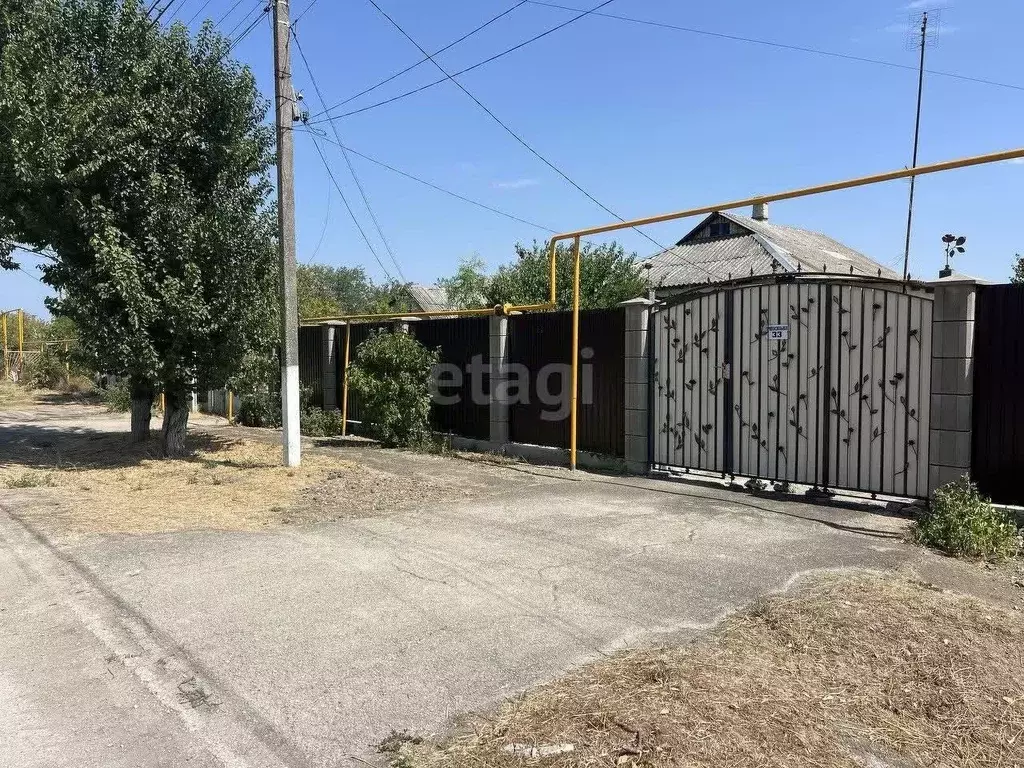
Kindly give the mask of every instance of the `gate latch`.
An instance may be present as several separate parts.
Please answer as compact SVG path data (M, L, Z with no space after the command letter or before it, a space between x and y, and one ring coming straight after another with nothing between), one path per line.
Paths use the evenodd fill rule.
M726 380L731 380L731 363L727 362L723 362L721 365L723 378Z

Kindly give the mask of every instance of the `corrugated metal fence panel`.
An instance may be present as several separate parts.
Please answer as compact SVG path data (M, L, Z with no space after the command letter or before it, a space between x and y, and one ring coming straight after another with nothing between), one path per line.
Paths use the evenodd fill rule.
M513 441L532 444L567 448L569 441L569 410L572 315L568 312L526 314L511 317L509 321L509 363L523 372L522 386L517 400L510 406L510 436ZM623 309L591 310L580 313L580 342L581 354L578 426L578 449L620 457L624 454L624 391L625 319Z
M982 492L997 502L1018 505L1024 504L1024 384L1024 285L979 286L975 315L974 360L972 475Z
M467 369L472 362L478 371L489 362L490 317L465 317L423 320L410 324L411 333L427 348L440 350L440 363L458 367L458 376L447 376L440 381L453 382L438 393L453 402L442 404L435 402L431 410L431 427L437 431L485 440L489 438L490 416L489 399L489 377L485 373L479 382L474 382ZM474 398L474 387L477 391Z
M323 337L324 329L319 326L299 327L299 370L300 386L310 390L310 404L321 409L324 403L322 374L323 370Z

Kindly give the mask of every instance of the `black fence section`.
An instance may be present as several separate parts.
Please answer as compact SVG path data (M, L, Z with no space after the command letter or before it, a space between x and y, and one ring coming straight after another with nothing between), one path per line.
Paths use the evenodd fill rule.
M448 373L439 381L443 384L438 393L446 400L442 403L435 402L431 410L431 426L436 431L484 440L489 439L489 374L483 373L474 380L467 368L477 357L477 368L482 371L489 359L489 346L490 318L485 316L423 320L409 324L411 333L427 348L440 350L440 363L449 364ZM458 367L457 374L450 366Z
M521 383L520 399L510 407L510 438L516 442L565 448L569 446L570 423L569 414L571 387L570 373L572 326L572 315L568 312L517 315L509 319L509 364L524 366L529 375ZM623 309L581 311L580 322L581 365L579 371L580 398L579 402L577 443L580 450L620 457L624 455L624 386L625 318Z
M368 338L373 332L383 329L389 330L394 327L394 323L380 323L378 324L351 324L350 329L349 347L350 365L356 360L358 346ZM342 402L345 370L344 363L346 328L339 326L336 332L336 355L338 376L337 387L338 407L341 408ZM347 417L349 421L361 422L363 418L359 395L350 387L348 393Z
M1019 505L1024 504L1024 382L1024 285L979 286L975 315L972 468L972 475L982 492L997 502Z
M323 337L324 329L319 326L299 327L299 371L300 387L308 389L312 406L322 408L324 403L323 382L322 378L323 370Z

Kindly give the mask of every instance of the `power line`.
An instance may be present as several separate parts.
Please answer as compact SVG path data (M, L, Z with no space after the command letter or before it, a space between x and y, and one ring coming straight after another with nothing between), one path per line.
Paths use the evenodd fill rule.
M319 239L312 255L306 262L307 265L312 264L316 259L324 242L327 230L330 220L331 205L332 199L331 189L329 186L328 191L326 209L322 228Z
M300 19L304 17L316 4L318 0L310 0L310 1L303 11L294 19L292 21L292 27L293 29Z
M591 14L597 9L607 5L613 0L607 0L589 11L582 11L578 15L544 31L516 45L502 51L470 66L453 73L445 77L399 95L368 106L329 118L325 117L317 123L330 119L338 119L370 110L410 96L445 82L452 77L457 77L494 61L535 42ZM420 48L426 55L426 59L437 65L429 53ZM318 117L326 114L326 111L313 116Z
M913 71L918 71L917 66L804 46L717 32L613 14L591 12L592 15L627 22L740 42L755 44L787 50ZM1024 86L1006 83L950 72L934 70L924 70L928 74L1021 91L1024 91ZM528 0L531 4L578 13L581 9L542 0Z
M232 50L248 36L259 24L263 16L269 15L269 7L266 7L249 25L246 29L241 32L238 36L231 40L227 49L224 54L225 57L230 54Z
M236 0L230 7L220 18L216 20L215 25L219 27L245 0ZM251 9L246 15L247 16L251 13Z
M557 234L556 230L519 217L444 188L438 185L392 166L380 160L360 152L350 147L344 146L346 151L378 166L459 200L509 219L543 231L552 234ZM316 135L329 143L340 146L328 137L308 128L305 133Z
M193 14L185 24L190 27L195 20L203 13L210 4L212 0L205 0Z
M430 58L423 58L418 61L352 96L330 107L324 109L321 114L326 114L354 100L375 90L428 61ZM436 51L431 55L436 56L459 44L527 3L530 0L521 0L514 5L508 8L462 36Z
M622 222L626 220L597 199L534 148L500 119L462 84L451 75L396 22L377 4L376 0L368 0L394 27L414 45L451 81L514 139L577 190L607 213ZM662 251L668 250L652 237L638 227L631 228ZM594 8L581 14L572 20L578 19L613 2L613 0L605 0ZM707 268L693 262L686 262L706 272L712 274Z
M377 232L397 271L403 282L407 282L406 278L390 244L384 233L363 186L347 152L343 146L341 138L336 126L332 122L332 128L349 170ZM309 62L302 48L294 27L291 31L295 44L321 105L326 105L323 95Z
M312 142L331 180L352 220L369 250L380 267L389 280L395 280L389 272L378 255L354 213L337 180L325 156L316 139L315 134L310 133Z

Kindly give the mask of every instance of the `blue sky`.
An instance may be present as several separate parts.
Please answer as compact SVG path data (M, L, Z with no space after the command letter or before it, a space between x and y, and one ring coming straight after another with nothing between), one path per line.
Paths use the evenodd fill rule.
M640 216L897 168L910 163L917 72L590 16L459 79L477 98L596 198L623 217ZM563 230L608 222L612 218L525 150L453 84L446 82L410 97L334 122L346 145L443 187L547 227ZM1024 112L1024 74L1020 67L1018 34L1024 23L1024 3L1007 0L942 1L940 33L927 53L927 68L1020 86L1013 89L927 74L919 163L1019 146ZM702 4L663 0L615 0L602 12L915 66L917 54L906 46L909 15L934 4L893 0L864 0L856 4L731 0ZM514 242L544 238L544 232L460 202L360 159L351 158L406 279L427 284L454 270L460 258L479 254L492 269L512 257ZM963 272L1005 281L1014 253L1024 249L1018 230L1024 163L1007 163L922 178L918 183L910 273L933 277L942 263L941 235L947 231L968 236L968 252L956 266ZM423 57L365 0L318 0L296 25L301 46L329 103L341 101ZM894 183L772 205L771 220L824 232L884 263L902 263L908 184ZM377 280L386 276L358 234L307 135L295 136L299 260L362 266ZM507 0L377 0L429 52L439 48L516 3ZM438 58L449 71L462 69L571 17L572 13L528 2ZM337 148L321 142L332 169L388 271L397 276ZM272 83L269 24L266 20L236 49L269 95ZM41 313L45 288L24 273L0 274L0 308L16 305ZM429 62L346 106L347 110L375 103L441 77ZM321 111L314 88L295 50L294 78L311 112ZM646 231L662 244L681 237L695 221L653 226ZM221 26L226 32L263 0L244 0ZM654 246L633 232L618 237L630 249L647 256ZM176 2L177 16L186 20L205 0ZM211 0L209 13L219 19L235 0ZM599 0L552 0L558 4L589 9ZM301 13L310 0L294 0L294 14Z

